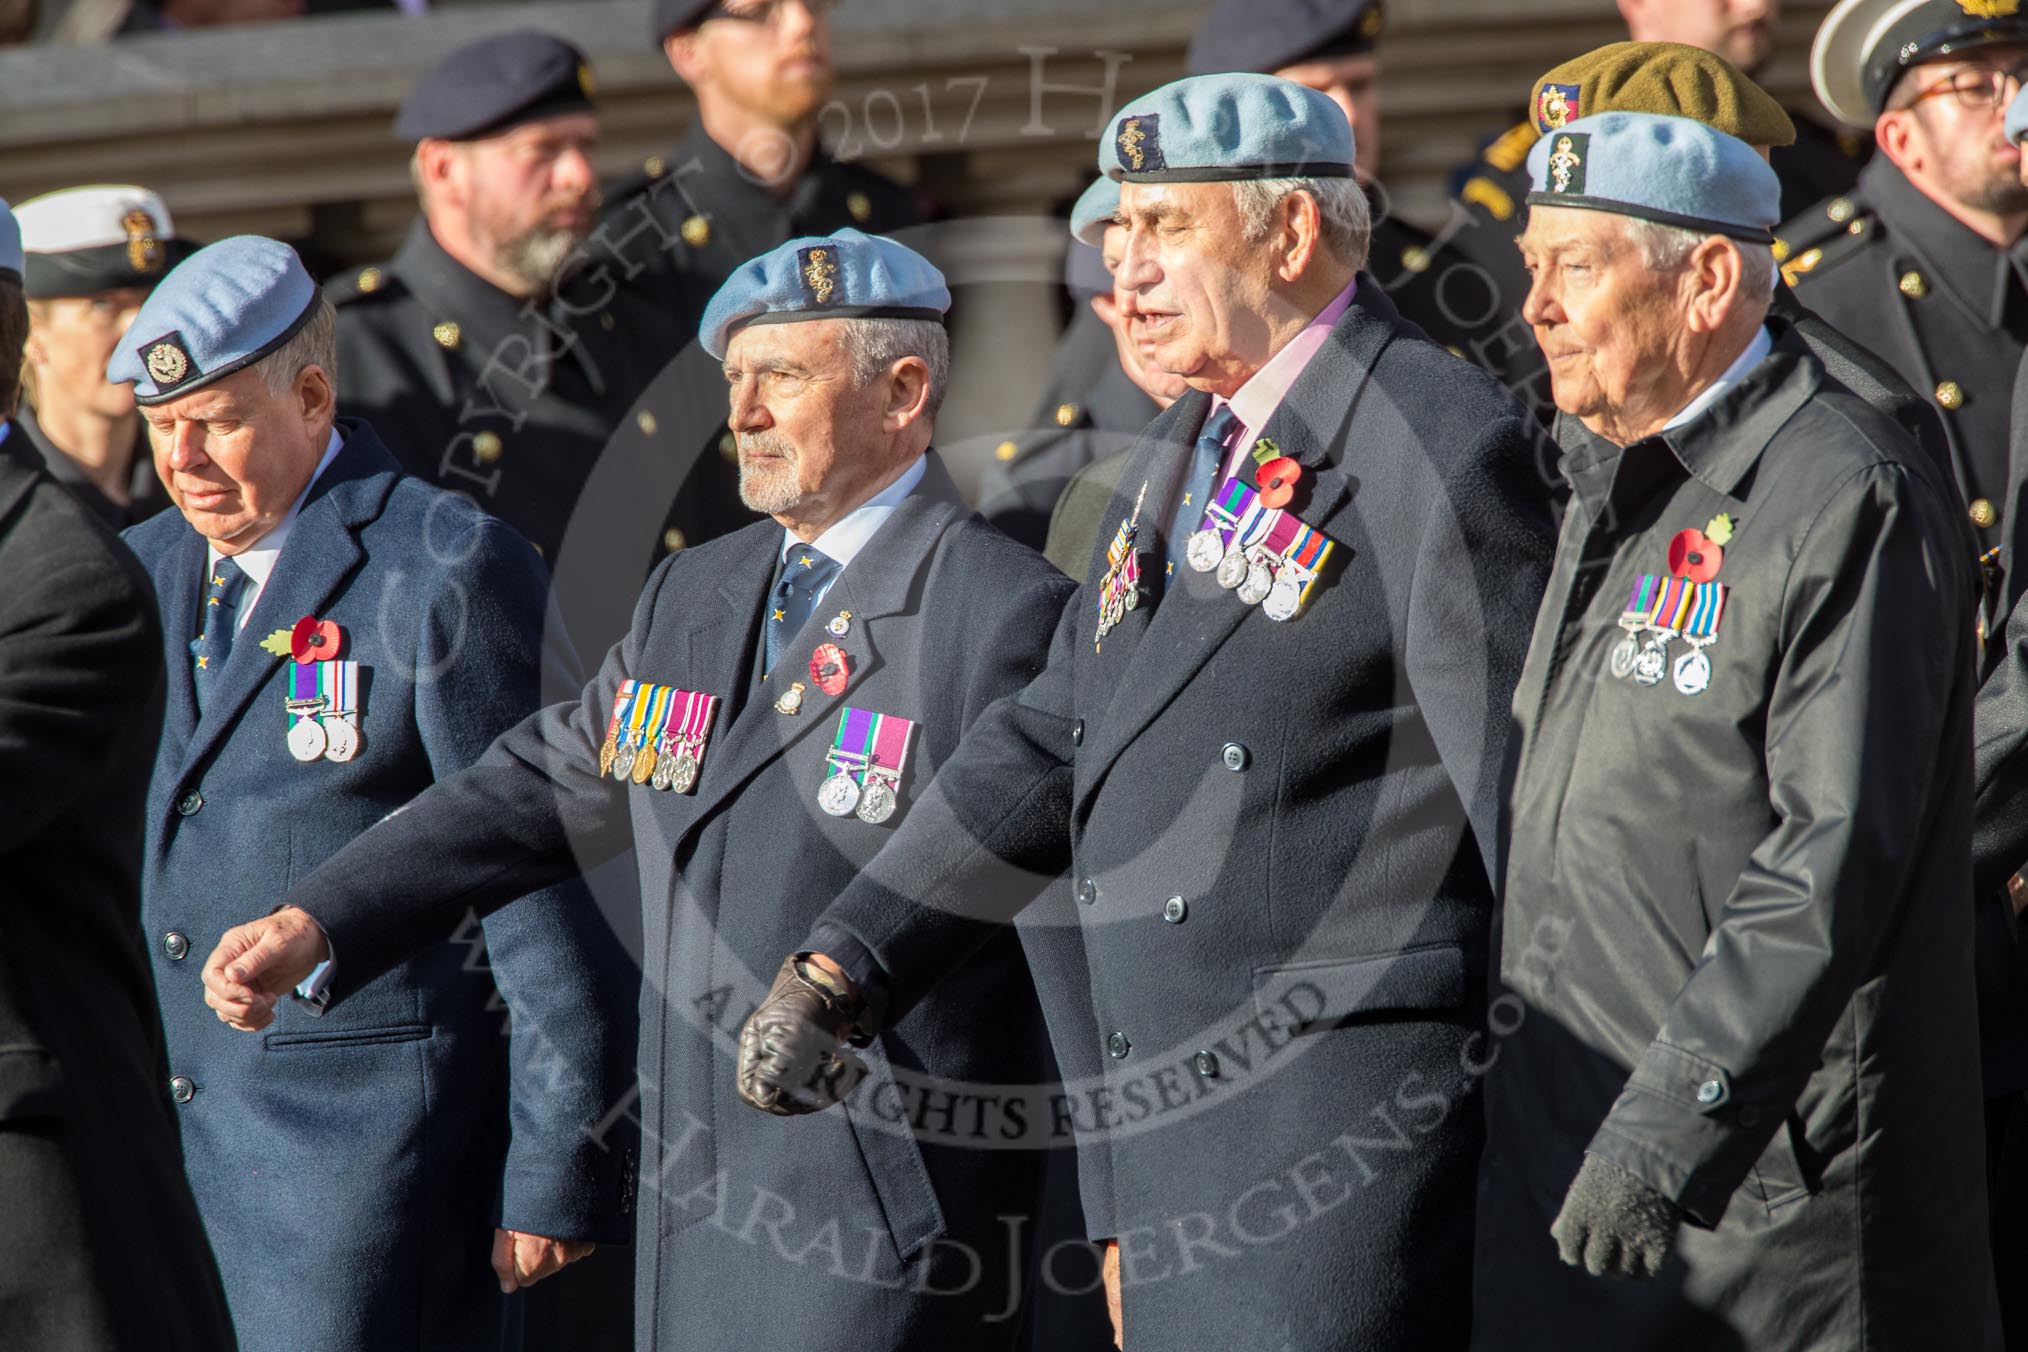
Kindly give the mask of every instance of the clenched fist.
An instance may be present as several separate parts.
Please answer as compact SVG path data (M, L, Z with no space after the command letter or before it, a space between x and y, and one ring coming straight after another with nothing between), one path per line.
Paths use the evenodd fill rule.
M274 1003L301 983L330 955L328 940L313 918L297 907L284 907L268 916L227 931L206 961L202 974L206 1002L224 1023L242 1031L259 1031L272 1022Z
M866 1067L847 1045L866 1046L872 1034L864 1001L842 973L815 955L793 955L784 962L769 993L741 1029L739 1047L738 1094L753 1107L779 1116L819 1112L846 1097L865 1075Z

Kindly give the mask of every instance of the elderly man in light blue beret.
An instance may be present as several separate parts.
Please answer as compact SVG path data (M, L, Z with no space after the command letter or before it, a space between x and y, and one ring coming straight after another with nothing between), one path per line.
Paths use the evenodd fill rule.
M545 572L530 545L466 500L405 475L371 426L336 409L334 315L291 248L246 235L200 249L161 280L112 356L106 378L133 384L157 470L175 506L125 535L155 584L168 672L167 716L149 783L140 911L168 1043L167 1090L180 1123L184 1158L242 1348L357 1352L518 1347L521 1299L510 1294L628 1231L633 1144L623 1131L592 1133L631 1089L632 999L622 991L627 959L580 885L549 886L497 918L455 917L421 931L407 960L375 970L347 1007L322 1014L314 986L259 1040L234 1036L203 1007L200 947L431 784L471 764L497 734L535 707L544 665L575 661L547 644Z
M963 983L948 980L1038 888L1016 880L1071 876L1088 996L1046 1007L1059 1040L1092 1037L1101 1070L1062 1099L1098 1185L1083 1189L1087 1237L1107 1246L1116 1331L1126 1348L1463 1349L1469 1337L1473 1193L1483 1134L1476 1066L1487 1053L1485 996L1510 698L1552 552L1553 530L1525 411L1489 378L1404 323L1363 266L1370 232L1349 123L1327 95L1270 76L1190 78L1127 101L1103 137L1100 167L1121 185L1118 296L1135 341L1189 387L1130 451L1074 604L1060 616L1046 670L981 718L939 777L940 809L915 814L794 947L843 969L835 992L774 992L748 1022L740 1093L769 1112L819 1111L838 1094L834 1045L878 1030Z
M700 342L724 364L744 502L772 519L674 556L651 577L629 634L580 697L513 728L477 767L443 782L320 869L288 878L287 908L228 935L205 972L215 1007L238 1026L263 1026L290 985L334 948L331 1017L367 998L370 978L472 907L483 912L633 844L646 908L639 1120L643 1133L637 1232L638 1348L863 1347L918 1352L1015 1352L1031 1299L1031 1262L1047 1250L1055 1289L1082 1292L1094 1323L1097 1255L1074 1235L1057 1245L1037 1218L1047 1147L1071 1144L1038 1087L1056 1079L1019 939L1004 929L965 961L962 979L826 1063L843 1085L869 1078L845 1109L809 1123L751 1113L732 1099L734 1034L744 1013L770 996L841 988L836 967L782 956L901 823L934 808L931 780L970 724L1040 667L1071 583L966 511L931 439L948 377L947 286L935 267L901 244L847 230L794 240L737 268L705 310ZM1059 1033L1067 1056L1096 1069L1101 1040L1081 1002L1091 984L1075 944L1050 959L1051 1003L1082 1013Z
M1570 493L1556 564L1514 704L1517 733L1501 954L1505 1037L1488 1050L1489 1142L1481 1189L1476 1342L1489 1349L1998 1347L1994 1287L1986 1240L1979 1049L1972 981L1969 856L1976 587L1968 528L1945 470L1896 424L1833 381L1792 328L1768 315L1779 184L1745 144L1691 119L1616 112L1571 121L1535 146L1523 254L1533 281L1525 313L1550 364Z

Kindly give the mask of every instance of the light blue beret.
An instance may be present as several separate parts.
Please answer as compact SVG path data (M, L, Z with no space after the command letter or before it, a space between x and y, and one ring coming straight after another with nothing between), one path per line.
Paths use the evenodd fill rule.
M1326 95L1295 83L1259 73L1224 73L1187 77L1131 100L1110 124L1099 151L1099 170L1114 180L1137 183L1201 182L1294 177L1349 177L1353 174L1354 136L1343 110Z
M0 276L7 276L18 283L22 280L24 269L24 251L20 226L10 206L4 199L0 199Z
M2028 136L2028 89L2017 93L2009 105L2004 118L2004 131L2009 143L2019 142L2024 136Z
M137 403L148 407L187 394L260 360L292 338L315 314L320 293L293 249L277 241L256 235L231 236L198 250L169 272L152 292L106 367L109 383L134 382Z
M1070 234L1079 242L1096 248L1102 246L1106 227L1112 223L1119 206L1121 195L1119 184L1111 178L1102 176L1089 185L1073 205L1069 221Z
M1529 152L1530 205L1592 209L1753 242L1767 243L1780 219L1778 178L1759 154L1743 142L1694 119L1617 110L1576 119L1540 138Z
M828 236L799 237L741 265L728 278L708 304L698 331L704 350L722 361L734 331L746 325L840 318L901 318L942 320L952 301L942 273L920 254L894 241L847 228Z

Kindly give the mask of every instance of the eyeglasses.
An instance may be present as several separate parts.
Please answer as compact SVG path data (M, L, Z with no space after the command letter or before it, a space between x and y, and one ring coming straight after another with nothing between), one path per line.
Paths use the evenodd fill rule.
M2006 68L1983 64L1966 65L1916 95L1902 107L1910 108L1926 100L1948 94L1954 95L1961 106L1971 110L1989 110L2005 103L2011 96L2009 90L2018 91L2028 84L2028 59Z
M825 19L837 5L839 0L753 0L749 3L715 5L704 13L700 22L723 19L778 28L784 17L784 12L791 3L799 4L815 19Z

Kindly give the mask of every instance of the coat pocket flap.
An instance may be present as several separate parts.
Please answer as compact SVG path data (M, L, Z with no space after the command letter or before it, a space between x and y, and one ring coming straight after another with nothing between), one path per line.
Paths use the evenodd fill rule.
M1256 968L1252 976L1257 1011L1305 1026L1331 1023L1348 1017L1375 1012L1455 1009L1466 1001L1467 965L1461 945L1441 944L1358 958L1309 961Z
M860 1150L901 1261L909 1262L927 1245L945 1234L946 1224L917 1141L906 1120L899 1123L884 1120L868 1108L877 1094L900 1100L892 1067L878 1041L858 1052L867 1065L867 1077L843 1106Z
M67 1096L61 1066L54 1056L39 1047L0 1047L0 1123L61 1116L65 1114Z

